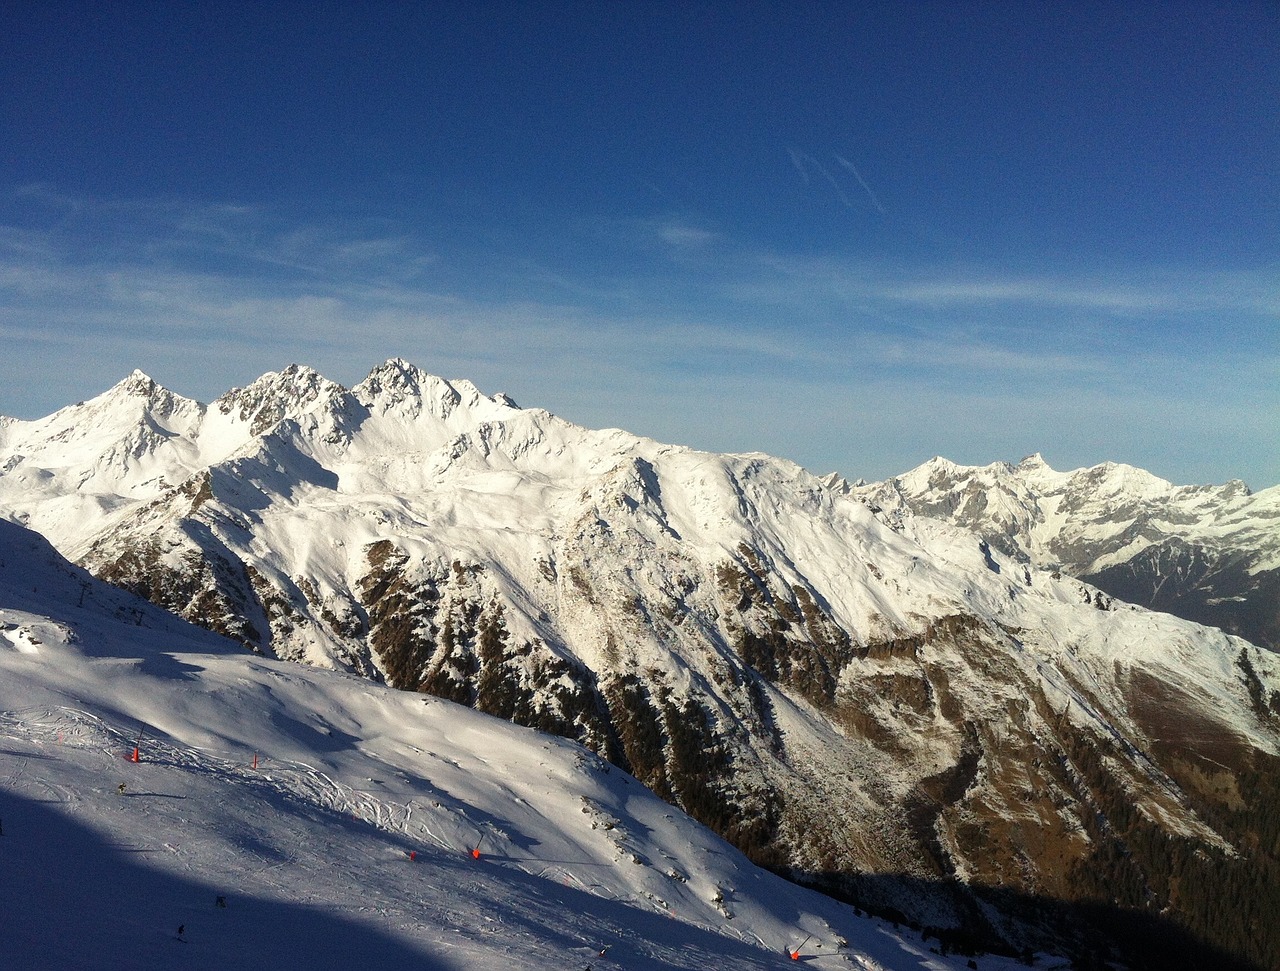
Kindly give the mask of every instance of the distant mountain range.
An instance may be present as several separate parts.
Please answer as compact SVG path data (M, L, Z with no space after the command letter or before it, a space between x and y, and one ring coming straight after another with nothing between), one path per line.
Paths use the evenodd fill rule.
M592 431L392 359L349 391L302 366L268 374L206 406L171 393L138 371L103 395L32 423L0 418L0 514L30 526L92 572L266 655L344 669L584 742L771 868L957 941L1084 949L1100 959L1117 940L1201 940L1258 963L1280 961L1280 876L1274 807L1280 804L1280 664L1273 647L1277 490L1250 496L1242 486L1179 490L1125 466L1056 474L1039 460L970 471L937 461L889 483L855 486L764 455L717 455L654 442L617 430ZM1180 603L1199 598L1230 630L1251 632L1255 641L1133 605L1101 585L1114 571L1170 562L1185 550L1198 575L1175 569Z
M1138 468L1111 463L1065 473L1055 472L1036 454L1015 465L999 463L983 467L962 467L939 458L884 482L856 487L856 495L897 517L905 513L940 518L975 532L994 548L1037 568L1065 573L1097 586L1111 596L1226 630L1272 650L1280 650L1280 486L1254 494L1238 479L1221 486L1175 486Z

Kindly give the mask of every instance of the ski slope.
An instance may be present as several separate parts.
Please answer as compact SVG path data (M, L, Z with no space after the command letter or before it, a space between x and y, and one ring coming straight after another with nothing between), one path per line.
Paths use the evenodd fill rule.
M736 850L585 749L436 699L382 688L361 678L258 657L100 583L63 561L38 535L0 520L0 951L7 966L26 969L321 969L325 968L538 969L774 968L802 963L812 968L963 969L967 960L933 953L937 946L755 868ZM979 968L1015 967L1013 962L981 956Z

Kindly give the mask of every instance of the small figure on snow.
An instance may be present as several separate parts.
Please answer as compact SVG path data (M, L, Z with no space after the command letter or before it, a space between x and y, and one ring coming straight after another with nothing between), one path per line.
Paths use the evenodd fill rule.
M126 784L122 782L118 786L117 790L119 794L123 796L126 791Z
M177 932L177 936L181 939L184 937L185 925L179 925Z
M218 895L215 901L215 905L217 908L221 908L225 909L227 906L226 897L222 895Z

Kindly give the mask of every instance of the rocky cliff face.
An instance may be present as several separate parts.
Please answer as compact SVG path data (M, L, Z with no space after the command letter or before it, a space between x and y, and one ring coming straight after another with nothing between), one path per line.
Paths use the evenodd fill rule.
M1071 576L1044 570L1024 545L1050 517L992 488L937 501L995 517L999 538L914 513L901 493L862 494L766 456L714 456L610 431L590 431L391 360L349 391L302 367L267 376L205 408L133 378L99 398L37 422L7 424L0 454L0 513L27 521L98 574L260 652L353 671L583 741L765 863L861 903L935 929L1031 948L1083 919L1082 901L1131 908L1124 920L1163 914L1198 935L1253 956L1280 952L1266 928L1241 945L1208 895L1235 892L1278 858L1271 815L1280 791L1280 665L1274 655L1222 632L1130 606ZM1263 926L1276 906L1274 891L1243 902L1241 919ZM118 457L139 426L160 430L130 465ZM1077 500L1064 488L1053 516Z
M1217 627L1272 650L1280 650L1280 486L1254 494L1239 480L1220 486L1175 486L1139 469L1112 463L1066 473L1055 472L1036 454L1015 465L999 463L983 467L962 467L939 458L886 482L854 487L850 491L894 516L910 514L944 519L977 533L993 547L1040 569L1060 570L1096 586L1114 597Z

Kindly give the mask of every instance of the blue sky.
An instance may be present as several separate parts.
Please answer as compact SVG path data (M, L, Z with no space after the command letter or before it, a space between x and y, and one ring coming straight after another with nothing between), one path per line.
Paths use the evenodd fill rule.
M13 3L0 20L0 414L32 419L102 391L138 366L173 390L204 401L295 361L349 386L390 355L594 427L612 426L716 451L764 451L849 477L884 478L938 454L973 465L1040 452L1060 470L1111 460L1140 465L1176 482L1280 483L1280 9L1273 3L485 3Z

